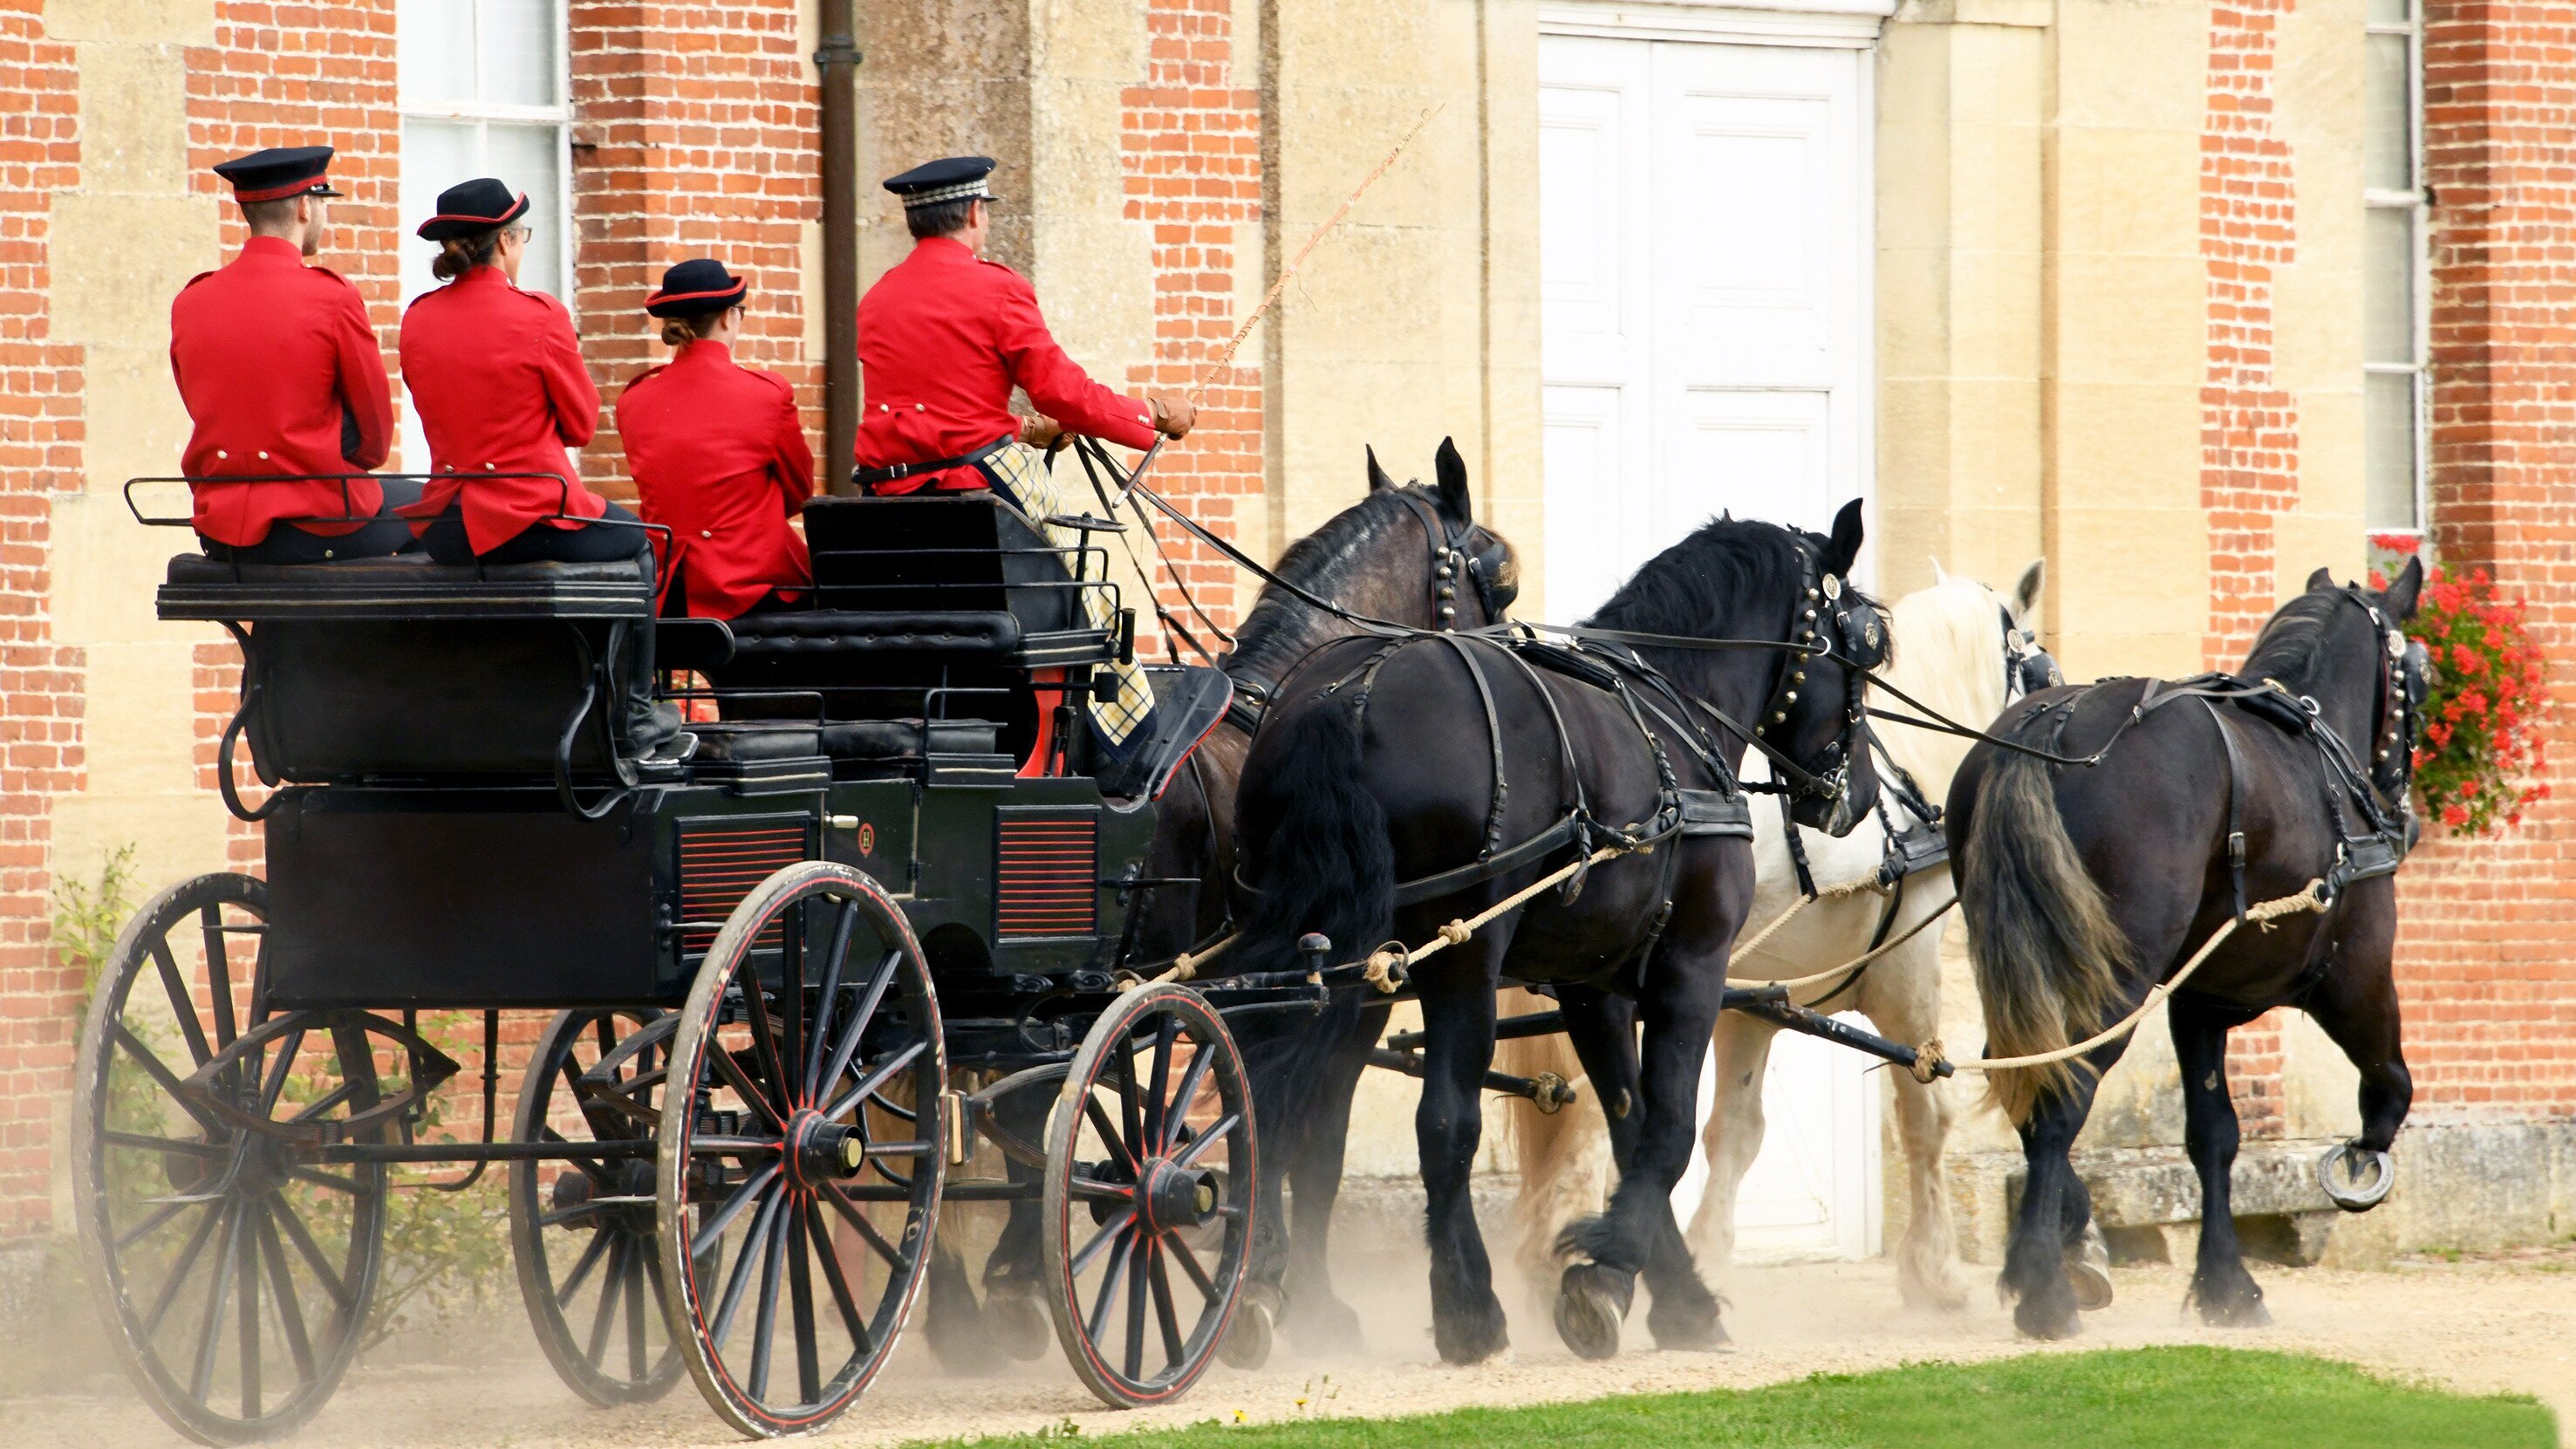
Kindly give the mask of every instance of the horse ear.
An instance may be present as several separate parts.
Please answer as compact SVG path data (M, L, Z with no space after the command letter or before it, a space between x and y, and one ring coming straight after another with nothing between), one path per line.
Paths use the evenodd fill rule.
M1949 576L1936 556L1929 556L1928 560L1930 564L1935 587L1945 584L1949 581Z
M2320 567L2309 576L2305 586L2306 591L2331 590L2336 587L2330 568Z
M1861 500L1855 499L1847 503L1835 517L1828 546L1822 560L1823 572L1847 576L1861 546L1864 535Z
M2402 624L2412 618L2419 604L2424 572L2421 556L2409 558L2405 568L2382 595L2383 605L2393 619Z
M1464 462L1452 439L1444 438L1435 459L1438 491L1446 511L1460 523L1473 524L1472 500Z
M1393 480L1383 469L1376 458L1372 447L1366 449L1368 482L1369 492L1392 491L1396 486Z
M2012 597L2012 611L2017 621L2026 621L2033 617L2041 598L2045 577L2045 557L2032 560L2015 585Z

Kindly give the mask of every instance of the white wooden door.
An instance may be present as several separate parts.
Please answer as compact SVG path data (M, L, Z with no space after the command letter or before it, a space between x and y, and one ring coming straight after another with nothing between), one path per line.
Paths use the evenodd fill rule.
M1548 618L1569 622L1597 607L1638 564L1721 510L1822 530L1843 501L1869 493L1868 50L1546 34L1541 41L1540 135L1545 498L1544 607ZM1748 1260L1877 1252L1879 1088L1859 1056L1784 1033L1764 1081L1767 1138L1738 1199L1739 1254ZM1706 1168L1698 1161L1675 1194L1684 1219L1699 1199Z

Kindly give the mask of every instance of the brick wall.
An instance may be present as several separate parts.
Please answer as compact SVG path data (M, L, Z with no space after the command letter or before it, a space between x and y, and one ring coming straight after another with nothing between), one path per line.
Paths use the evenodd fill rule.
M2559 0L2427 0L2426 33L2427 178L2435 195L2433 244L2431 521L2435 552L2451 568L2489 567L2507 591L2526 595L2562 707L2552 732L2562 759L2570 744L2565 702L2576 698L2576 567L2566 543L2576 528L2576 140L2576 12ZM2400 967L2419 1118L2563 1116L2576 1111L2576 792L2558 791L2500 840L2463 844L2429 841L2401 877Z
M1150 0L1144 19L1148 42L1146 75L1123 92L1120 142L1126 217L1152 225L1153 361L1128 373L1130 389L1185 392L1200 381L1238 327L1235 298L1238 238L1259 221L1262 190L1260 96L1251 84L1258 60L1238 50L1234 0ZM1184 445L1167 451L1155 464L1155 485L1209 529L1231 539L1264 487L1260 369L1239 361L1206 377L1196 425ZM1166 526L1165 543L1198 603L1221 622L1231 622L1236 608L1236 572L1211 551ZM1157 580L1166 608L1182 608L1168 577ZM1218 648L1186 613L1182 624L1212 650Z
M670 356L641 305L667 266L692 256L715 255L752 287L738 362L779 372L794 382L819 454L823 403L821 358L806 359L801 261L804 226L820 219L819 94L809 57L799 47L797 0L657 5L578 0L571 5L577 312L586 355L609 410L625 382ZM583 454L587 482L614 497L633 497L613 428L604 416L599 437Z
M2202 499L2209 534L2211 603L2203 662L2212 669L2237 665L2276 603L2275 517L2298 502L2299 462L2296 401L2274 381L2273 293L2276 270L2296 256L2293 157L2274 129L2273 82L2278 20L2294 0L2222 0L2213 3L2199 182L2201 252L2207 268L2207 349L2201 393ZM2230 1085L2247 1133L2275 1134L2281 1126L2283 1102L2281 1040L2277 1018L2267 1017L2230 1037Z
M44 39L40 0L6 0L0 6L0 126L0 1242L42 1227L47 1214L52 1102L69 1070L80 983L76 969L54 963L47 950L52 800L81 785L81 651L54 645L48 619L51 495L82 487L81 349L53 342L49 325L49 207L52 193L77 187L81 171L73 48Z

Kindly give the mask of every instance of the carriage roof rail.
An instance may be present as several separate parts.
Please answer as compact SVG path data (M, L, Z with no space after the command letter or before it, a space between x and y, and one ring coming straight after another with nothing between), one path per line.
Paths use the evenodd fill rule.
M348 490L353 482L419 482L458 481L467 476L486 481L527 479L554 482L559 489L557 509L551 514L540 515L538 521L565 521L639 529L655 535L666 556L671 533L669 526L641 521L577 515L568 509L573 483L562 474L549 470L485 471L469 475L442 473L359 472L310 474L204 475L137 476L125 480L121 493L131 514L146 527L193 527L193 515L162 517L147 515L135 495L137 485L182 484L191 487L272 483L337 483L341 491L342 511L339 516L317 516L283 521L333 524L370 522L378 515L358 515L350 508Z

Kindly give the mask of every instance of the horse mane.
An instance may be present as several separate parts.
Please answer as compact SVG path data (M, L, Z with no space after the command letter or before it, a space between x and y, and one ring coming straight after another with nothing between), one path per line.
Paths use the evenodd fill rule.
M1956 576L1897 598L1892 605L1893 633L1904 645L1882 673L1890 683L1957 719L1990 720L2001 709L2006 686L2002 641L2003 600L1987 586L1971 578ZM1883 725L1879 734L1889 753L1938 799L1968 751L1970 741L1917 728Z
M1799 539L1821 552L1827 540L1770 523L1721 517L1705 524L1643 565L1584 623L1587 627L1710 638L1770 638L1783 636L1782 602L1796 600L1806 578ZM1637 652L1653 667L1705 695L1730 651L1641 648ZM1883 621L1875 648L1857 637L1843 641L1846 654L1865 668L1877 668L1892 656L1892 635L1885 606L1844 581L1846 608L1875 610Z
M2265 624L2237 673L2246 679L2274 678L2293 693L2312 693L2334 662L2334 620L2343 602L2338 594L2308 591L2282 605Z
M1335 600L1369 557L1369 546L1393 525L1420 530L1401 494L1411 494L1439 510L1437 492L1417 483L1398 489L1373 491L1290 545L1273 568L1275 575L1319 597ZM1275 583L1265 585L1235 631L1235 645L1221 663L1228 667L1274 662L1283 669L1310 649L1312 630L1325 616Z

